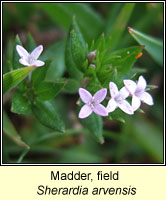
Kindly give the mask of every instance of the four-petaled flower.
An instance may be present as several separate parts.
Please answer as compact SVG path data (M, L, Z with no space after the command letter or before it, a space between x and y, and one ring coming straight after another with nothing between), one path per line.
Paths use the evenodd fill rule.
M98 115L103 116L108 116L108 113L105 107L101 104L100 104L105 98L107 94L107 89L105 88L101 89L94 94L94 96L91 95L86 89L80 88L79 90L79 94L81 99L85 104L81 109L79 113L79 118L85 118L89 116L92 112L94 112Z
M30 53L27 52L26 49L25 49L21 46L20 45L16 45L16 49L21 58L20 57L19 61L22 65L29 66L34 66L39 67L44 65L45 63L43 61L37 60L40 55L41 54L43 50L43 46L41 45L38 46Z
M129 93L130 96L132 96L132 106L134 111L135 111L140 107L141 103L141 101L149 105L153 105L153 100L152 96L148 93L147 93L145 89L146 89L147 84L146 81L143 76L140 76L138 80L137 85L134 81L130 80L124 80L124 84L126 88Z
M130 104L125 100L129 94L128 93L124 87L119 91L118 90L118 89L115 83L111 82L110 81L109 86L111 97L111 99L110 99L106 108L108 112L112 112L118 107L124 112L131 115L134 113L132 108Z

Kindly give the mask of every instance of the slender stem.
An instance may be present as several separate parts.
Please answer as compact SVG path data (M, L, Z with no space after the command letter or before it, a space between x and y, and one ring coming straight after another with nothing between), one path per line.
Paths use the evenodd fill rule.
M31 76L32 72L33 71L29 72L28 77L29 83L31 80Z
M80 134L81 132L86 133L90 132L86 129L79 129L77 130L73 129L69 129L68 131L67 129L65 134L60 132L54 132L47 135L45 135L36 140L30 144L30 148L31 147L34 145L47 140L52 138L55 137L63 135L71 135ZM27 149L29 150L25 149L27 150L23 151L19 158L18 157L17 163L21 163L26 155L28 154L31 149Z
M21 163L22 162L24 158L30 150L29 148L27 151L27 148L24 152L23 150L23 153L22 153L17 161L17 163Z
M30 144L30 147L32 147L37 144L41 142L43 142L49 139L60 136L65 135L75 135L80 134L82 133L87 134L89 133L88 129L77 129L79 130L73 129L70 129L66 130L65 134L60 132L53 132L46 135L41 136L41 137ZM120 136L115 133L108 131L103 131L103 135L108 138L110 138L114 140L120 140L121 138L121 136ZM24 150L20 156L17 161L17 163L21 163L26 155L28 154L31 149L25 150Z

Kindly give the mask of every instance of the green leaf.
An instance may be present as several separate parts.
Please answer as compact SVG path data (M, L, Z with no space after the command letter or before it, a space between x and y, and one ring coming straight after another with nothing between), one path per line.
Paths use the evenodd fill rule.
M136 77L134 76L141 74L141 75L147 71L146 69L135 67L131 68L127 73L121 74L118 78L119 82L123 82L124 79L132 79ZM118 86L122 87L123 83L122 83Z
M18 35L16 35L16 37L13 50L13 60L12 65L13 69L23 68L22 67L24 66L20 64L19 61L20 57L16 49L16 45L21 45L22 46L21 40L20 39Z
M104 34L103 32L99 38L98 38L94 44L93 49L94 50L96 50L95 62L96 70L98 71L102 65L103 61L104 61L104 57L106 52L106 47Z
M116 21L117 17L120 12L120 10L123 6L123 3L118 3L114 2L116 3L111 3L111 5L109 9L108 16L106 20L105 26L105 30L104 32L107 38L108 35L111 31L113 27L114 22Z
M137 73L142 73L145 71L137 68L132 68L137 59L138 55L143 55L141 54L140 54L143 48L144 47L138 46L134 46L136 47L131 47L119 50L112 53L110 55L106 55L104 61L103 61L101 69L97 72L97 76L100 82L104 88L108 88L109 84L110 80L111 81L115 82L118 86L118 87L122 87L123 80L127 78L129 79L133 78L136 74Z
M96 136L98 141L101 143L105 142L104 141L103 136L103 122L102 117L97 115L93 113L89 116L89 117L84 119L80 119L81 123L88 129L89 129L90 132Z
M65 52L65 58L66 68L68 71L71 77L78 80L81 80L83 76L83 73L79 70L78 69L74 61L72 54L71 40L70 36L70 32L69 32L66 43Z
M163 42L150 36L133 29L134 28L128 28L129 32L138 43L145 46L145 48L147 51L154 59L159 65L160 63L160 66L163 66Z
M162 13L163 5L162 3L158 3L148 9L148 12L143 12L140 14L139 15L139 20L135 20L137 19L133 16L134 17L130 19L130 24L133 25L136 30L140 30L146 33L152 30L154 25L158 23L160 21L162 27L162 21L159 20L161 13ZM131 40L131 36L126 32L125 36L123 38L123 42L122 40L120 46L124 47L131 45L129 44L134 42ZM140 5L142 8L142 5L136 4L134 11L139 12L140 12ZM145 9L147 8L147 4L144 5Z
M89 93L95 94L98 90L102 89L102 86L98 79L94 77L94 78L89 79L89 81L86 87L87 90L91 92Z
M46 78L44 78L48 81L53 81L57 78L62 76L64 73L66 68L65 63L64 50L65 52L65 45L64 41L59 41L49 46L43 53L40 58L43 60L47 60L52 57L55 59L50 63L50 66L46 74Z
M117 74L117 70L116 66L115 68L110 67L110 68L103 70L98 73L98 78L100 81L100 86L102 83L102 87L104 88L108 88L109 90L109 82L111 81L116 83L117 85L119 81L117 80L119 80Z
M82 66L85 59L86 45L81 33L77 24L74 18L73 17L73 22L71 28L70 34L71 42L71 48L73 59L77 67L80 71L83 71L83 67Z
M22 114L26 114L30 113L31 109L31 107L30 103L26 97L25 97L23 93L17 92L13 95L12 100L12 102L11 111L15 113Z
M93 39L101 32L103 25L103 20L100 15L93 10L88 4L82 3L43 3L39 5L45 10L45 11L53 20L61 25L67 30L68 30L72 21L73 14L74 15L75 15L79 26L86 40L86 41L90 42Z
M14 70L3 75L3 94L4 94L10 90L14 87L18 85L29 73L30 72L34 69L33 65L32 67L25 67L20 69Z
M59 115L56 110L52 103L49 101L35 101L33 105L32 104L32 109L33 113L38 120L45 126L54 130L60 131L63 132L65 131L65 129L64 125L59 116Z
M28 52L32 52L32 51L36 46L36 44L31 34L29 33L27 34L26 43L26 49Z
M36 87L39 85L40 85L41 82L45 80L47 71L50 66L50 64L52 60L53 59L48 59L50 60L45 61L45 65L41 67L36 68L32 73L31 79L32 81L33 86Z
M34 93L37 97L37 98L41 100L46 101L53 98L64 88L65 82L42 82L35 88Z
M127 23L132 13L133 9L135 5L135 3L125 3L123 8L121 10L117 18L114 22L113 26L111 27L110 32L107 30L108 33L109 32L107 41L106 44L108 49L112 51L114 49L115 49L118 43L119 42L120 42L121 37L123 33L126 28Z
M5 111L3 111L3 132L10 138L18 145L26 148L29 149L30 147L22 141L20 136L17 132L9 118Z
M58 78L60 79L55 80L59 82L60 81L64 81L65 82L64 91L68 93L78 93L78 89L82 86L80 86L80 82L74 79L68 78Z
M137 57L143 49L143 46L133 46L135 47L131 47L119 50L114 52L109 55L111 56L107 56L105 60L103 65L105 64L106 66L114 68L116 67L119 74L122 74L128 72L132 67L138 58Z
M103 52L105 49L105 42L104 33L101 34L101 35L96 41L93 46L93 50L97 50L96 49L100 51L98 52Z

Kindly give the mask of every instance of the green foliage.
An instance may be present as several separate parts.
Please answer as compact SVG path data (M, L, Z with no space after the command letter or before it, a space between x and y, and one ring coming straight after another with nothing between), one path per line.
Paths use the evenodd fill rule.
M121 123L125 123L126 121L126 114L119 109L117 109L113 112L108 114L110 115L107 117L109 120L113 120L114 119L121 122Z
M64 125L62 121L57 113L57 110L56 112L55 107L51 102L47 101L35 101L32 106L32 111L35 116L41 123L49 128L54 129L52 130L57 130L64 133L65 129Z
M90 6L84 3L65 3L67 4L59 3L44 3L40 4L40 6L54 21L58 23L62 26L67 30L68 30L72 21L73 15L75 15L78 22L78 24L82 31L84 36L87 41L90 41L97 36L100 31L102 30L103 24L103 20L100 15L95 12L94 11Z
M22 92L17 91L13 96L12 98L12 102L11 111L15 113L22 114L29 114L31 110L31 107L30 102L27 98L26 95L21 93Z
M85 58L85 46L84 42L82 45L81 43L78 35L75 29L72 29L70 33L71 41L71 45L72 55L74 59L74 61L78 67L79 68L81 69L82 68L81 66Z
M32 81L32 85L35 87L39 86L41 83L41 82L45 81L47 71L50 66L52 59L50 59L46 61L44 66L43 67L39 67L35 69L32 73L31 79Z
M121 38L121 37L123 33L126 28L126 25L131 15L135 5L135 3L125 3L119 14L115 20L113 25L111 27L107 26L106 29L106 31L108 35L107 43L106 43L109 50L111 50L115 49L117 44ZM108 30L109 28L110 30L110 31Z
M79 31L79 29L75 21L75 19L73 19L73 24L72 24L67 38L65 52L65 60L67 69L71 77L76 78L74 79L80 80L83 76L82 72L79 70L82 69L82 64L80 67L79 63L76 63L75 60L77 60L76 55L79 54L83 58L84 56L81 51L80 48L81 48L81 44L84 44L83 39ZM80 40L79 44L77 44L77 41L71 39L71 31L72 31L75 30L75 35L77 35L77 37L81 38L82 42ZM75 50L78 52L75 52L74 46L76 46L78 45L78 49Z
M77 93L79 88L80 88L80 82L74 79L68 78L60 78L56 80L59 82L65 82L64 87L64 91L66 91L68 93Z
M142 32L147 33L151 31L152 27L156 26L156 24L160 24L158 22L158 20L161 16L161 9L163 8L163 4L162 3L158 3L154 5L156 6L149 6L149 8L148 8L148 4L136 4L134 9L133 13L135 13L135 16L138 15L138 19L140 20L135 20L135 17L132 17L130 20L130 26L137 30L141 31ZM133 43L132 39L131 41L131 36L129 35L127 31L126 30L126 34L125 34L123 39L120 45L120 46L124 47ZM140 8L142 9L140 10L145 10L144 12L140 12L139 9ZM147 11L148 10L148 13Z
M162 133L161 129L157 128L155 125L151 124L147 121L139 117L137 120L132 120L132 124L131 127L132 133L136 140L141 146L141 147L145 149L148 154L155 158L155 159L158 163L162 163L163 161L163 148ZM141 122L141 127L140 124L140 120Z
M163 65L163 42L152 37L148 35L142 33L138 31L131 28L129 28L129 32L138 43L145 46L145 48L154 59L155 61L159 63L162 68Z
M27 145L27 144L23 142L20 136L17 132L9 118L6 112L4 110L3 113L3 132L10 138L11 138L13 142L14 142L18 145L27 149L31 148Z
M93 113L94 114L92 114L88 117L84 119L82 119L80 120L83 125L87 128L89 129L90 133L94 134L99 142L102 144L104 142L103 133L103 122L102 117L97 115Z
M33 67L25 67L20 69L14 70L3 75L3 94L4 94L9 91L14 87L18 85L23 79L27 77L27 75L35 68Z
M44 82L40 83L35 89L35 92L34 92L38 99L46 101L47 100L52 99L64 88L65 82L54 82L56 83L48 82Z
M33 14L35 9L34 8L33 4L26 4L22 2L18 3L14 3L14 7L16 10L17 15L20 16L19 20L22 26L25 26L25 23L31 19L32 14Z
M28 33L26 39L26 48L28 52L32 52L32 50L36 47L36 43L35 43L34 39L30 33Z
M112 6L109 7L109 10L105 25L105 35L108 36L109 34L109 33L113 27L115 21L117 17L120 12L120 10L123 6L123 4L121 3L112 3Z
M119 74L123 74L127 72L129 72L136 61L138 56L141 51L142 53L142 51L144 47L142 46L134 46L136 47L131 47L119 50L112 53L108 56L106 58L103 64L112 66L112 68L116 67Z
M54 107L48 100L52 99L63 89L66 82L62 81L46 82L45 80L48 68L49 68L53 58L51 58L45 61L45 66L36 68L29 76L29 80L21 82L28 74L30 72L35 68L33 67L26 67L19 69L15 70L4 75L3 79L3 89L4 93L8 91L14 87L14 86L18 85L18 91L13 95L11 111L20 114L28 114L32 110L33 113L41 123L50 128L60 131L64 132L64 126L57 112ZM27 36L26 45L29 51L33 50L35 46L35 42L32 36L29 33ZM45 100L47 102L41 102Z
M98 38L94 44L93 49L93 50L97 50L96 55L96 69L98 70L101 66L104 60L105 60L105 56L104 58L107 49L106 48L104 33L103 32L99 38Z
M162 18L162 3L103 3L99 4L89 3L30 3L26 5L21 3L12 3L11 7L5 3L3 27L5 31L3 63L3 94L5 94L17 85L16 89L4 96L4 107L9 116L3 111L3 132L18 145L14 145L5 135L3 139L4 152L3 156L4 162L31 163L101 163L144 163L159 163L163 162L162 126L163 120L162 114L163 104L162 80L161 76L162 72L162 65L163 47L162 43L148 35L152 34L156 37L161 38L163 25ZM80 87L86 89L93 95L102 88L107 88L107 95L102 104L106 107L110 99L109 82L115 82L119 90L124 86L123 79L138 80L138 76L146 72L147 85L146 91L153 89L152 93L155 105L151 107L141 106L133 116L128 115L118 108L106 117L102 117L93 113L87 118L78 120L74 110L80 110L83 104L79 98L78 91ZM20 57L16 50L16 44L25 45L26 51L31 52L39 44L43 44L44 50L39 59L46 63L41 67L25 67L19 63ZM135 46L129 32L141 46ZM13 40L13 36L18 29L21 37L17 36ZM154 58L154 62L145 51L142 55L143 48ZM131 97L127 97L128 101L131 105ZM130 28L128 33L127 29L128 25L135 28ZM32 33L25 34L25 29ZM26 148L23 152L19 146ZM30 145L31 149L26 145L23 141ZM11 23L17 20L17 25Z
M70 36L69 36L70 38L71 52L73 59L74 62L77 68L81 71L83 71L83 66L82 66L85 59L86 45L82 35L76 22L74 17L73 16L73 20L70 30Z
M62 76L64 73L66 68L65 63L64 50L65 52L65 42L63 41L59 41L51 45L45 50L41 56L41 59L46 60L50 59L51 58L53 59L47 71L45 79L48 81L53 81L58 78Z

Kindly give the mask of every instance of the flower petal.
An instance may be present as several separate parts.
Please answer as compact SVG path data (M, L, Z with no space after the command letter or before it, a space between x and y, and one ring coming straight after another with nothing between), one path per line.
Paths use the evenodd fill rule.
M92 96L86 89L80 88L79 89L79 94L81 99L84 103L88 103L92 100Z
M95 93L93 97L95 102L98 103L102 102L105 98L107 94L107 90L108 89L104 88L102 89L101 89Z
M21 46L20 45L16 45L16 49L20 57L24 58L24 59L28 58L29 54L26 50L27 49L25 49Z
M81 118L85 118L89 116L92 112L92 108L91 110L90 106L86 105L84 105L81 109L79 113L79 116L77 117Z
M43 61L37 60L31 65L38 67L43 66L45 63Z
M153 105L154 103L153 104L153 99L151 95L149 93L145 92L143 93L142 93L140 97L141 101L142 101L147 104L149 105Z
M106 109L102 104L99 104L95 106L93 111L98 115L103 116L108 116L108 113Z
M37 60L40 55L41 54L43 50L43 47L44 46L40 45L37 47L32 51L30 55L32 58Z
M118 107L124 112L130 115L134 114L133 109L129 103L128 103L125 99L122 103L118 104Z
M135 82L131 80L125 80L123 81L125 86L129 92L133 95L135 91L137 86Z
M120 89L119 93L122 98L125 99L129 96L129 91L125 88L127 87L124 87Z
M111 82L110 81L109 86L111 97L115 97L118 93L118 89L115 83L114 82Z
M135 111L140 107L141 103L140 99L134 95L133 94L132 101L132 105L133 111Z
M111 99L110 99L106 108L109 114L109 112L112 112L116 109L117 105L117 104L113 98Z
M19 60L20 64L27 66L31 66L29 64L25 59L21 58Z
M145 89L147 85L146 81L143 76L140 76L138 80L137 86L138 90L145 90Z

